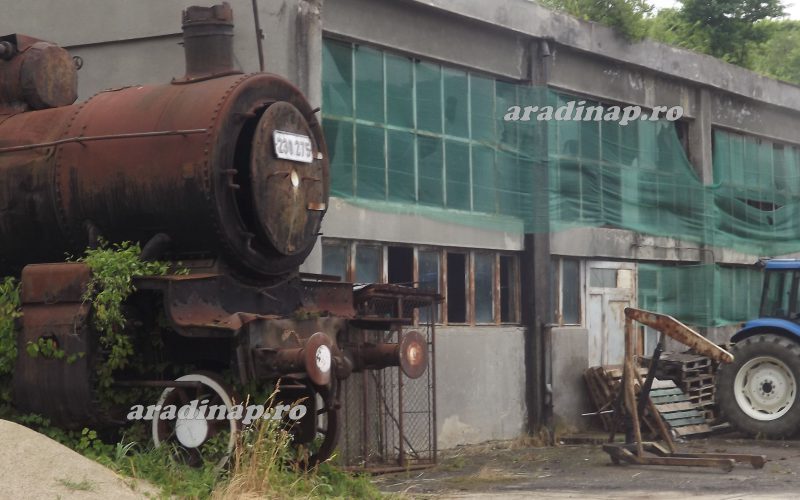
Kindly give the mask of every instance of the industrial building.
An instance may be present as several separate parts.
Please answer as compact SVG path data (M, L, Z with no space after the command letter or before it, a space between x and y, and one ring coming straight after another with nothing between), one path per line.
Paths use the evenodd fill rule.
M581 428L591 422L578 414L590 409L581 374L588 366L619 363L622 350L622 309L630 304L665 311L701 329L714 341L726 341L734 323L754 314L761 277L753 265L760 257L786 255L800 249L796 204L800 190L800 89L706 56L649 41L629 43L608 28L553 12L526 0L258 0L267 70L288 77L320 108L331 157L332 196L319 245L303 269L356 282L415 283L438 291L446 298L436 312L436 434L438 447L517 437L546 424ZM0 33L26 33L59 43L81 58L80 100L106 88L167 81L181 73L180 11L198 0L126 2L122 0L36 1L5 4ZM505 121L509 106L558 106L581 100L588 106L682 107L683 116L675 122L642 120L626 125L602 121ZM236 22L235 52L242 71L259 70L251 1L231 0ZM643 332L645 347L653 344L651 332Z

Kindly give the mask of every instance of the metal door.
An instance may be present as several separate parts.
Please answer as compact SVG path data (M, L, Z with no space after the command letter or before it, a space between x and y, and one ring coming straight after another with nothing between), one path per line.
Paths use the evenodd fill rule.
M590 366L622 364L624 353L624 309L629 306L636 307L636 264L632 263L588 261L586 265L587 299L587 323L589 342L588 356Z

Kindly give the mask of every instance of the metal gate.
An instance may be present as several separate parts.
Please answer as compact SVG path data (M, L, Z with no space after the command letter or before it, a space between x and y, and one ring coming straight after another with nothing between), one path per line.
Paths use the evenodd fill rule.
M434 352L435 340L435 325L429 324L412 328L423 334L427 342L429 365L424 375L416 379L407 378L398 367L379 370L368 370L354 374L343 382L340 394L342 423L338 452L341 462L351 469L360 469L375 472L386 472L432 465L436 463L435 376ZM362 331L367 342L398 342L399 330L386 332ZM404 332L412 327L403 327Z

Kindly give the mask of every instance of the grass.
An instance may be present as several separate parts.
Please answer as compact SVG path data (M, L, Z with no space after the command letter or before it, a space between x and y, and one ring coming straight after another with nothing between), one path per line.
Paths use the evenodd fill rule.
M347 499L354 498L375 499L383 497L367 476L346 473L327 462L307 472L294 465L295 452L291 442L290 433L283 429L278 421L260 419L256 424L245 429L239 436L228 468L220 471L210 464L203 468L193 468L174 460L172 450L166 446L158 448L139 446L133 443L117 445L112 453L93 458L124 476L148 482L160 489L160 498L189 498L222 500L246 498L273 499L296 498L318 499L338 498Z
M64 486L68 489L72 491L93 491L95 487L94 483L84 478L83 480L79 481L75 481L64 478L59 480L59 483Z

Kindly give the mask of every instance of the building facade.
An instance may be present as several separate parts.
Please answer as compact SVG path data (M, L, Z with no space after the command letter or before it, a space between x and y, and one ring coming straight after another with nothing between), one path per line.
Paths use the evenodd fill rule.
M793 217L800 190L800 89L711 58L648 41L630 44L607 28L552 12L526 0L259 0L267 68L294 81L321 110L331 158L333 194L319 244L304 268L356 282L412 283L438 290L446 299L436 313L437 432L439 447L516 437L541 425L582 427L591 423L578 415L589 408L581 373L589 366L620 363L622 347L622 311L628 304L662 310L702 329L714 341L726 341L737 322L755 313L761 277L753 265L760 257L786 255L799 250L800 217ZM0 33L24 33L55 41L82 58L80 100L106 88L167 81L183 72L183 52L180 46L180 10L198 1L40 0L5 5ZM676 121L641 119L626 125L604 120L504 120L511 106L564 107L570 102L585 107L641 106L650 115L656 108L680 106L684 114ZM251 1L232 0L236 24L235 52L243 71L258 70ZM642 332L645 347L653 346L653 332Z

